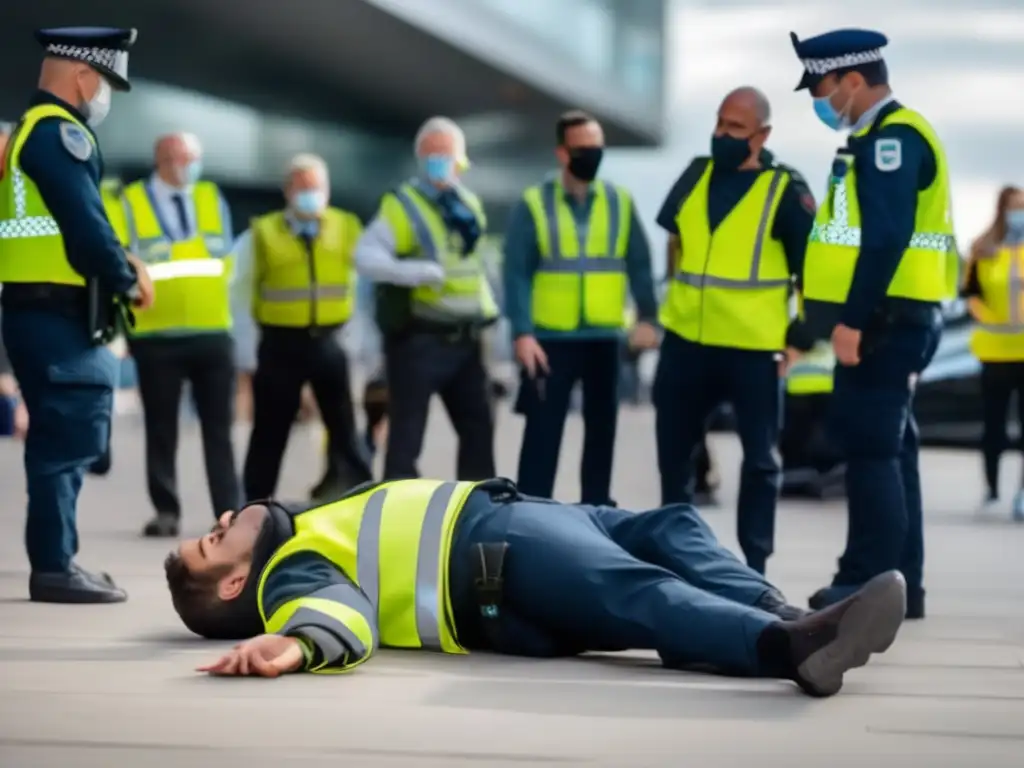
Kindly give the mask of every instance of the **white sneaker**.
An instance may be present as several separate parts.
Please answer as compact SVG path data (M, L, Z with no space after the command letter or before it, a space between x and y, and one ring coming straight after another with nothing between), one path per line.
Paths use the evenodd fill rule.
M1012 509L1012 519L1017 522L1024 522L1024 490L1018 492L1015 496Z

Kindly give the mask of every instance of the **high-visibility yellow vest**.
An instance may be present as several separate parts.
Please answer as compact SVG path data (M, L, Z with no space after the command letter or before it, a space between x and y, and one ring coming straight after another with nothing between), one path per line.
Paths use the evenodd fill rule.
M906 108L900 108L882 118L881 127L898 124L907 125L918 131L927 141L935 156L936 174L930 186L918 193L914 233L887 291L890 297L932 302L950 299L956 296L959 264L954 234L947 159L942 144L931 125L918 113ZM857 195L855 167L849 154L839 154L835 160L847 167L841 177L831 175L827 197L819 208L806 251L803 281L804 299L839 304L845 303L851 286L861 244L861 217ZM871 125L853 135L867 135Z
M85 279L69 264L60 230L34 182L20 169L20 154L26 141L41 119L56 118L78 125L96 147L91 131L68 111L54 104L42 104L30 108L22 117L9 143L4 173L0 179L0 283L46 283L85 286Z
M130 245L130 238L127 226L127 219L122 196L122 183L117 179L108 178L101 181L100 190L103 203L110 224L120 244L127 249Z
M377 647L423 649L456 654L464 653L454 627L449 580L449 561L456 522L470 494L479 483L415 479L383 483L357 495L306 512L295 517L295 535L275 553L259 575L258 600L267 633L286 633L302 625L304 611L316 612L318 620L338 624L338 636L347 638L357 648L338 665L310 670L331 673L344 672L368 659ZM291 600L268 613L262 596L269 577L280 563L299 552L313 552L329 560L355 582L374 610L374 615L366 617L360 609L312 595Z
M761 172L751 188L712 233L709 225L708 200L713 163L709 161L702 176L681 206L676 218L680 241L681 254L660 313L662 326L685 339L707 345L752 350L779 350L783 348L789 319L789 296L791 276L783 244L772 236L776 214L791 175L784 168L769 168Z
M162 225L151 199L148 182L138 181L129 185L123 192L131 251L147 264L148 273L154 284L155 300L151 308L136 312L136 323L131 335L138 336L169 332L198 332L225 331L231 328L229 285L233 267L231 233L226 231L219 189L211 182L199 182L194 185L192 195L197 224L195 237L173 242Z
M355 214L336 208L327 208L321 217L318 233L310 253L305 244L293 231L283 211L272 213L254 220L251 229L255 258L254 316L260 324L278 327L307 327L340 325L348 320L354 308L354 251L363 227Z
M401 258L414 258L434 261L444 268L445 278L441 285L422 285L412 289L410 310L413 318L442 323L487 321L497 316L498 308L485 269L481 253L485 241L480 237L470 253L464 253L465 245L460 234L447 226L439 208L411 184L406 183L382 198L380 214L395 234L397 256ZM458 191L460 199L475 214L482 234L486 230L487 223L482 205L477 196L461 187Z
M982 362L1024 361L1024 245L1003 245L991 253L977 258L976 266L978 282L981 288L982 315L972 333L970 341L971 352Z
M833 389L835 365L837 361L831 343L827 341L818 341L810 351L803 355L788 369L786 379L786 393L793 396L831 393Z
M533 279L532 294L532 317L534 325L540 330L574 331L584 324L598 328L620 329L623 323L628 282L625 262L632 218L632 198L624 188L598 180L590 186L594 196L586 228L586 242L581 243L580 231L561 182L552 180L525 190L524 200L533 218L541 260Z

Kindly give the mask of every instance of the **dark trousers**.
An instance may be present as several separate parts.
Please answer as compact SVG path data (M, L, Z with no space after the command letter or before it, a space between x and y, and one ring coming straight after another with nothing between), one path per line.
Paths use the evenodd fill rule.
M307 329L263 327L257 354L257 367L253 377L253 425L243 472L243 481L246 499L269 499L276 491L282 461L292 426L299 408L302 388L306 382L310 383L328 436L328 473L349 488L372 478L372 473L356 432L354 411L347 358L333 329L312 333Z
M846 545L832 586L854 588L880 573L897 568L903 571L910 591L922 589L924 553L922 500L919 467L919 434L912 410L911 375L923 371L934 354L939 338L939 327L907 326L891 327L855 367L837 366L829 421L847 461L848 532Z
M1021 435L1024 436L1024 362L986 362L982 363L981 384L983 403L983 425L982 450L986 483L989 497L993 499L999 498L999 466L1001 454L1007 447L1007 425L1012 395L1017 394L1017 414L1021 429Z
M618 390L621 358L619 339L540 340L551 368L547 375L532 381L524 376L521 384L517 410L525 415L526 421L519 459L517 484L523 493L549 499L553 494L566 417L569 409L571 395L577 382L582 384L584 440L580 472L581 502L587 504L607 504L611 502L610 491L618 411Z
M785 400L785 416L780 442L780 451L784 471L806 469L819 474L827 473L841 463L841 455L828 430L828 418L831 396L828 392L803 395L786 395Z
M635 513L607 507L568 505L532 498L497 506L480 491L472 497L457 530L452 556L453 607L460 637L472 647L491 647L499 652L529 656L572 655L587 651L653 649L670 666L706 664L748 674L758 674L756 642L762 630L779 619L753 607L773 587L719 544L694 507L681 505ZM507 541L502 612L495 646L482 633L473 594L472 568L473 544Z
M762 573L773 550L776 507L780 480L779 463L776 455L780 424L780 392L777 365L773 353L706 346L694 343L668 331L662 343L653 394L656 411L656 438L663 504L690 502L693 490L694 455L704 439L706 422L716 407L725 401L732 405L743 453L737 521L739 543L750 567Z
M86 468L100 456L108 443L118 362L108 348L92 346L84 319L79 321L53 313L5 308L2 315L2 336L30 418L24 458L28 495L28 505L25 538L29 562L34 572L66 572L78 548L76 505Z
M136 364L139 390L143 408L145 427L147 483L151 502L158 513L181 516L181 505L178 490L176 464L183 384L188 381L200 424L208 486L214 517L239 508L241 499L231 434L233 418L234 386L234 350L231 335L217 333L168 338L138 338L130 341L130 351Z
M431 399L435 394L439 395L458 437L456 471L458 480L483 480L495 475L493 416L488 397L488 378L483 363L481 342L474 336L452 336L422 332L387 339L384 346L388 387L388 436L384 475L385 480L419 477L417 462L422 450Z

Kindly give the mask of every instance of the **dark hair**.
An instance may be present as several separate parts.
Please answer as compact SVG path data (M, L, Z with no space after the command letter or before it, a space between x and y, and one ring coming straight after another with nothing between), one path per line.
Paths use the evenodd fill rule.
M556 123L556 138L557 146L563 146L565 143L566 134L570 128L594 122L596 122L596 118L588 112L578 109L574 109L563 113L558 119Z
M1007 233L1007 226L1006 215L1012 198L1023 191L1019 186L1007 185L1002 188L997 197L994 219L990 225L972 244L971 257L977 258L994 250L1005 240Z
M177 553L172 552L165 560L164 567L173 606L186 627L196 634L208 639L227 640L247 639L263 633L263 625L255 598L254 590L248 582L236 599L228 601L221 600L217 592L218 582L231 570L231 566L222 566L200 574L191 572ZM250 574L249 582L255 582L260 574L256 571Z
M888 85L889 80L887 67L884 60L880 60L834 70L834 74L839 79L850 73L855 72L861 74L868 86L872 87L884 85Z

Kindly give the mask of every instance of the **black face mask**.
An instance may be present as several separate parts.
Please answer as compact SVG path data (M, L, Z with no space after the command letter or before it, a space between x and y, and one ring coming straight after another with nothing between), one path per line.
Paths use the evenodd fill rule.
M737 170L749 157L751 153L750 138L738 138L726 134L721 136L713 136L711 142L711 155L716 167L729 171Z
M581 181L590 182L596 178L603 156L603 147L579 147L567 149L570 159L568 166L568 170L571 175Z

